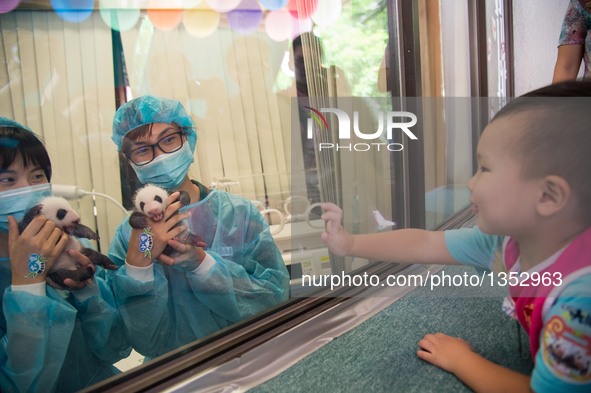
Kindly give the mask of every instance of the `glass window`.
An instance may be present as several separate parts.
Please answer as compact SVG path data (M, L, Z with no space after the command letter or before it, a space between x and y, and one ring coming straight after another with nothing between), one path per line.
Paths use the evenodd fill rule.
M472 174L474 147L473 65L469 39L469 11L466 1L415 1L389 2L385 0L211 1L179 1L176 9L124 1L80 2L76 9L67 9L69 2L22 1L17 9L0 14L0 102L1 114L31 127L44 141L52 161L54 192L70 197L84 222L101 235L93 247L106 254L141 182L111 140L114 111L130 100L147 95L178 99L196 125L197 143L189 175L211 190L235 194L251 202L270 226L270 232L290 276L289 292L292 299L312 294L318 286L305 284L305 275L348 274L378 262L332 256L319 238L324 228L318 202L332 201L344 209L344 226L353 233L385 231L412 225L435 228L466 206L469 200L466 184ZM257 314L245 312L238 302L235 320L217 314L207 332L214 332ZM146 354L137 347L131 358L116 364L123 371L140 364ZM252 279L257 265L239 267L241 278ZM498 73L499 86L505 86L500 63L488 63ZM271 301L257 311L278 306L280 301ZM186 295L171 288L170 297ZM195 339L204 339L208 334L195 334ZM489 73L490 86L497 74ZM232 285L240 285L234 275Z

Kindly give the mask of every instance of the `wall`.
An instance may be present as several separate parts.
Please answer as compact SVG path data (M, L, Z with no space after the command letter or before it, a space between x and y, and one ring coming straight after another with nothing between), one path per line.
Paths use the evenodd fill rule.
M514 57L515 85L515 96L520 95L537 88L550 84L556 59L558 41L563 20L569 0L513 0Z

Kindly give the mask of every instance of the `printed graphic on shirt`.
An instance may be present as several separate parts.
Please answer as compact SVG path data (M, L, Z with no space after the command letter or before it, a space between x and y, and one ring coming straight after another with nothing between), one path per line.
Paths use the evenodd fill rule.
M525 323L527 324L528 329L528 331L531 326L532 320L532 316L534 309L534 304L532 303L528 303L523 306L523 314Z
M566 311L560 316L554 315L544 327L542 343L543 359L548 368L559 378L572 383L589 383L591 380L591 336L578 329L572 327L574 318L572 312ZM577 311L582 314L581 310Z

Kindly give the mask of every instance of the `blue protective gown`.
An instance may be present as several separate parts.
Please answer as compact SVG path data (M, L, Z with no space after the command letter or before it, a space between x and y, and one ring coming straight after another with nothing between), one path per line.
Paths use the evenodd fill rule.
M12 290L10 262L6 257L0 261L0 297L3 307L3 312L0 319L0 384L2 392L73 392L112 376L120 372L112 364L128 356L131 350L120 315L117 311L113 295L106 281L97 277L93 286L84 289L86 296L76 298L68 291L57 290L49 286L46 287L46 296L40 296L29 293Z
M246 199L217 190L209 192L201 185L195 182L201 188L201 200L197 203L182 209L191 211L189 228L191 232L200 236L207 244L206 252L216 260L204 273L200 268L190 272L163 264L154 264L154 279L146 282L136 280L128 275L125 267L120 268L115 274L113 280L113 289L132 344L139 353L149 357L158 356L263 311L288 299L289 295L289 276L280 252L271 236L268 225L255 206ZM131 231L127 218L118 228L109 250L109 257L117 264L124 265Z

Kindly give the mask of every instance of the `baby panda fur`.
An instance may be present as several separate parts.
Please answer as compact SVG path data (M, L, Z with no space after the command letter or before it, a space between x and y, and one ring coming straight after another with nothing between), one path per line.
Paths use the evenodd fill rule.
M163 219L164 213L168 205L166 203L169 195L167 191L157 186L148 184L137 191L134 197L134 205L136 210L131 215L129 221L130 225L136 229L142 229L148 226L146 219L147 217L154 221L159 221ZM199 247L206 247L206 243L198 236L187 232L186 234L182 234L180 238L176 238L179 242L187 244L189 243ZM188 193L184 191L179 191L180 195L178 199L183 207L190 204L190 197ZM171 246L167 245L162 254L170 256L176 252Z
M30 209L25 215L19 226L20 234L35 217L41 214L54 223L56 226L69 235L68 242L64 251L59 255L51 268L46 275L46 282L50 285L56 288L67 289L63 281L67 278L80 282L92 278L95 273L95 267L91 265L83 267L65 251L72 249L80 252L91 260L94 265L98 265L110 270L117 270L118 268L108 257L94 250L83 247L77 238L85 238L93 240L99 240L98 235L89 228L80 223L80 216L71 206L68 201L60 197L49 197L44 199L37 205Z

